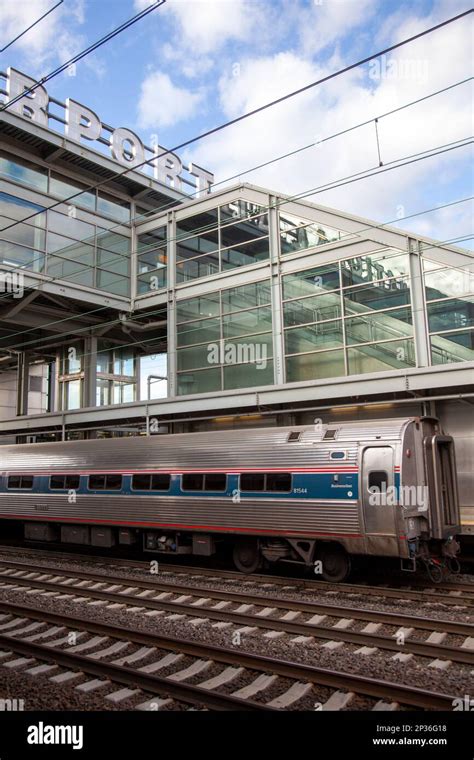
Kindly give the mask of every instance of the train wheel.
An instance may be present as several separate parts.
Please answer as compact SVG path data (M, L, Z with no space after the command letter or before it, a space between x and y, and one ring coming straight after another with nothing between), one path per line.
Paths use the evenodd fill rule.
M239 571L243 573L250 574L255 572L262 567L262 558L258 542L256 539L247 539L245 540L237 541L234 547L233 554L233 560L234 564Z
M339 546L322 546L318 553L318 559L322 565L322 570L321 575L323 580L331 582L343 582L348 576L351 569L351 561L349 556L345 550Z

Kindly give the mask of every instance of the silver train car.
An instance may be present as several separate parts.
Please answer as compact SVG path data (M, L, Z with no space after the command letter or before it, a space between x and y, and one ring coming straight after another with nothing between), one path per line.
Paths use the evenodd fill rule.
M283 427L6 446L0 447L0 518L24 522L25 539L110 547L142 541L144 550L159 554L184 553L211 556L220 540L232 542L235 565L243 572L255 572L263 562L296 562L311 566L326 580L341 581L348 576L354 554L399 558L403 569L413 571L419 562L426 566L433 580L439 580L444 570L456 571L460 517L453 439L443 434L435 418L408 418L361 422L342 422L309 426Z

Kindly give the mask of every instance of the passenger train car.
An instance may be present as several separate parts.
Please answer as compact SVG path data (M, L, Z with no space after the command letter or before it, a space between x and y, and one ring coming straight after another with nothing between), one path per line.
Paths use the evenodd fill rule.
M299 426L7 446L0 447L0 518L24 522L25 539L41 541L54 541L106 547L142 541L145 552L212 555L221 539L232 542L235 565L243 572L254 572L263 562L286 561L313 565L325 580L342 581L349 573L353 555L370 555L399 558L403 569L414 570L419 562L427 566L434 580L440 580L442 568L455 569L460 521L453 439L443 435L436 418L406 418L398 419Z

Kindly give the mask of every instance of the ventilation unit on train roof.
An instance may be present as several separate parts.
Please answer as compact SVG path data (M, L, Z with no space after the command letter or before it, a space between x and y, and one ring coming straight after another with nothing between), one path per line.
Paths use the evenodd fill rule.
M289 433L287 440L287 442L296 442L300 441L302 433L301 431L293 431Z
M323 439L324 440L334 440L336 437L337 433L337 429L327 429L324 434Z

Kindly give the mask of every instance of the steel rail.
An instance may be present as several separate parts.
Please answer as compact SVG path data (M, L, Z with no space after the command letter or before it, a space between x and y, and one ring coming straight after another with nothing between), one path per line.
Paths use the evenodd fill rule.
M239 651L207 643L203 644L192 640L140 632L122 625L118 626L93 622L82 616L67 617L22 605L10 605L0 602L0 611L15 615L22 615L42 621L82 630L138 644L177 652L258 671L270 672L283 677L338 689L343 689L374 698L381 698L424 709L441 710L451 710L456 696L435 692L371 677L318 667L272 657ZM63 650L57 651L47 647L20 640L10 636L0 635L0 644L25 654L33 651L31 647L38 647L38 658L58 663L63 656L71 657ZM138 686L143 674L127 667L121 677ZM89 664L89 658L81 656L76 666L81 670L83 659ZM94 662L95 674L100 674L100 665ZM169 694L168 679L159 679L164 681ZM147 678L146 690L150 691L150 682ZM245 700L239 700L243 706L250 704ZM116 681L122 671L119 666Z
M434 659L441 658L474 666L474 652L453 646L406 640L402 648L392 637L339 629L329 626L315 625L261 616L257 613L243 613L170 601L138 597L140 590L150 589L183 595L182 586L173 587L165 584L149 582L138 582L131 592L115 592L76 586L53 580L39 580L11 575L0 575L0 584L6 581L7 585L42 588L49 591L55 589L63 596L77 596L132 606L140 606L145 609L158 610L174 613L178 610L189 617L200 617L218 621L224 621L239 625L282 631L290 635L303 635L326 640L336 640L361 646L368 645L391 651L402 651ZM390 624L396 627L405 626L452 633L465 637L474 636L474 625L435 620L428 618L411 618L410 616L376 612L376 621L380 622L380 615L390 614ZM242 603L257 599L249 603L264 607L272 606L268 597L250 597L244 594L230 600L225 592L219 592L219 599ZM321 611L321 605L304 602L297 602L289 607L295 611L316 613ZM74 577L115 586L118 578L109 579L105 576L95 575L89 577L84 573L77 573ZM353 612L351 608L331 607L331 615L337 617L349 617ZM201 594L195 591L191 595L200 598L213 598L215 591L203 589ZM278 600L280 609L289 609L285 600ZM61 578L67 579L67 574L60 574ZM349 615L343 615L347 609Z

